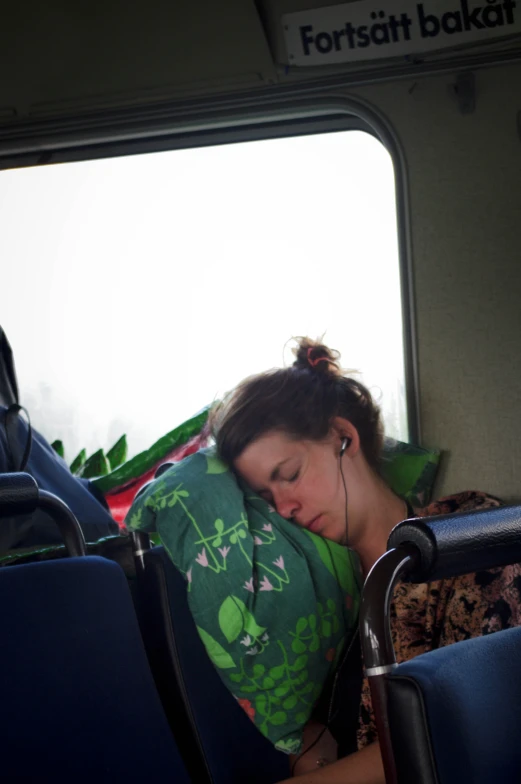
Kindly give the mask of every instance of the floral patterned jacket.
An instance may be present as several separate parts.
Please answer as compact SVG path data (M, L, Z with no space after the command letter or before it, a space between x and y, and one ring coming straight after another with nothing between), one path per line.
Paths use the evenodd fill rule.
M397 661L402 662L425 652L459 641L487 634L510 627L521 625L521 563L509 566L424 584L399 583L396 587L391 608L391 629ZM469 491L446 497L414 512L419 516L428 516L496 507L502 505L498 499L477 491ZM357 737L358 749L362 748L377 738L368 682L364 673Z

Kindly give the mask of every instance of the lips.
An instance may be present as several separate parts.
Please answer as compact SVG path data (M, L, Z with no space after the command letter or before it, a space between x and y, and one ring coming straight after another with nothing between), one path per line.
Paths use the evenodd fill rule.
M321 515L318 515L318 516L312 519L305 527L309 530L315 533L318 533L321 527Z

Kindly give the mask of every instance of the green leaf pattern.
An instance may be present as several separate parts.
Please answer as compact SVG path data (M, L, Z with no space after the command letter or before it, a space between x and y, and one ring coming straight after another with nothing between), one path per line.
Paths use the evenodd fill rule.
M205 646L207 652L210 658L216 667L220 669L224 669L235 668L235 664L232 658L228 652L208 633L204 629L197 627L198 632Z

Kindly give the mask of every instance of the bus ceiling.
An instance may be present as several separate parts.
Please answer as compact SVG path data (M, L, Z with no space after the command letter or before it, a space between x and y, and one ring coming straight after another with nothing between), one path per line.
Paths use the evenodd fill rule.
M379 6L364 0L333 5L315 0L311 8L300 0L231 0L217 5L213 0L180 0L176 3L155 0L146 7L128 4L123 15L118 4L94 0L87 11L77 4L66 8L57 0L44 4L30 0L23 4L11 4L3 24L3 44L0 57L0 155L8 165L16 165L16 156L32 153L35 162L46 163L54 150L181 132L231 123L226 111L238 107L243 118L253 111L253 121L259 121L263 108L291 98L346 87L446 72L454 75L452 91L461 112L472 112L476 98L474 71L485 66L520 60L521 8L510 0L477 3L473 0L444 0L436 3L393 0Z

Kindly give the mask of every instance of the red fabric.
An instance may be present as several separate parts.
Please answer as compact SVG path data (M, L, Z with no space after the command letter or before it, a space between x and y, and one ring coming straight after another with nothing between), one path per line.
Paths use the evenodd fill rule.
M106 493L105 497L112 515L121 528L124 528L124 520L138 490L145 484L154 478L154 474L159 466L167 462L178 462L187 456L196 452L207 444L208 439L206 434L200 433L181 446L164 455L152 468L143 474L131 480L125 484Z

